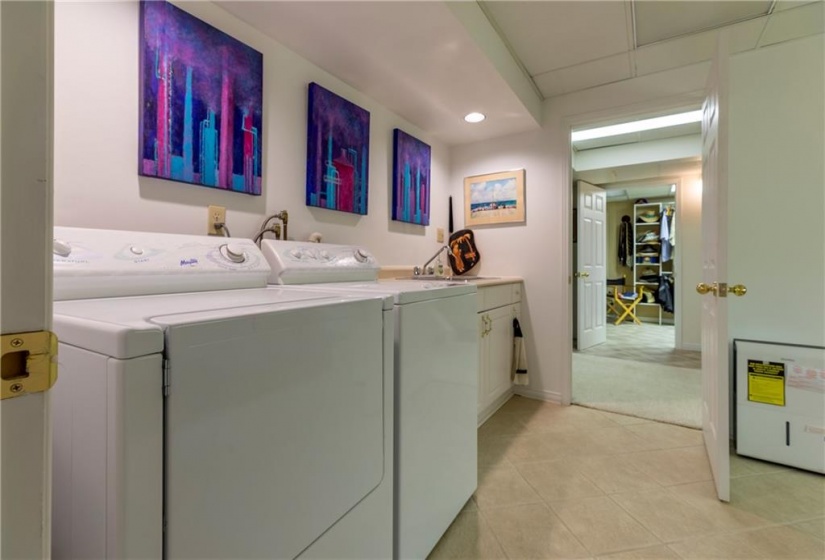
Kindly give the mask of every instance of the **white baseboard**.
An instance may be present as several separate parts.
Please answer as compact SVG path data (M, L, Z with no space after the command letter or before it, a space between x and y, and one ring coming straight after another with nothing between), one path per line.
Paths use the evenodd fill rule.
M480 427L487 420L514 395L512 387L497 398L489 405L479 412L478 417L478 426Z
M525 387L515 387L515 394L528 398L530 398L558 404L562 404L561 394L557 392L536 390Z

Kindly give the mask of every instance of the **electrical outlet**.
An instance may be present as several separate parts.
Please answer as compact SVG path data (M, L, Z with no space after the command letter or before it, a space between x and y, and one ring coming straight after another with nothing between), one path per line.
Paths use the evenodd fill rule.
M217 229L214 224L219 223L226 224L226 207L209 205L208 209L208 214L207 233L210 235L223 235L223 233Z
M444 235L445 233L443 228L437 228L436 230L436 234L437 242L440 243L444 243Z

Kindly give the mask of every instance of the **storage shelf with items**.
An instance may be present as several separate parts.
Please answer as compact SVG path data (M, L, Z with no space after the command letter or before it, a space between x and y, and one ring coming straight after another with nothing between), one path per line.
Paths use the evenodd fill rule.
M673 248L670 244L669 227L662 220L668 220L673 212L673 204L666 202L646 202L634 204L634 246L633 269L634 287L636 291L644 290L645 294L639 306L655 306L658 311L658 323L662 325L662 305L658 302L656 297L663 277L669 277L672 281L673 267ZM663 225L665 226L665 235L663 238ZM665 249L662 244L668 244Z

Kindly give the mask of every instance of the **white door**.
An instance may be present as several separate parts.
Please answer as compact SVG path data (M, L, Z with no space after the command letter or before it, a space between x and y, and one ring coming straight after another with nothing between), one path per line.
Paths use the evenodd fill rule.
M577 247L577 264L575 274L577 285L577 348L581 350L606 342L606 289L605 285L606 271L605 265L606 255L606 193L604 189L578 180L578 216L576 225L578 234Z
M2 433L0 454L2 518L0 526L0 558L49 558L50 512L50 465L51 449L48 392L27 392L31 377L8 378L27 368L25 354L13 349L28 347L28 337L9 337L5 335L49 330L51 326L51 269L52 191L52 86L53 4L49 2L1 2L0 7L1 69L2 141L0 187L0 330L3 335L3 399L0 403L0 429ZM22 395L5 398L5 393Z
M702 284L696 288L701 293L702 313L702 413L703 435L719 499L725 501L730 500L729 457L729 372L728 326L726 288L718 288L721 283L727 282L727 168L728 116L727 112L728 84L727 50L721 41L709 75L707 96L703 108L702 131L703 154L702 239L702 253L703 263Z

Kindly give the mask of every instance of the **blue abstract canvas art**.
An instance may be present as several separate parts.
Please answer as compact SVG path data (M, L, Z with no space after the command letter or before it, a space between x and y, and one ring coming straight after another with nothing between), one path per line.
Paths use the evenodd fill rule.
M368 208L368 170L370 113L315 83L310 83L308 95L308 136L307 149L306 204L311 206L366 215Z
M431 154L430 146L399 129L394 129L393 142L393 178L392 219L421 225L429 225L430 209L430 190L431 178L430 174Z
M261 53L167 2L159 1L142 1L140 23L140 139L139 174L256 195L261 195L262 169L262 140L263 58Z

